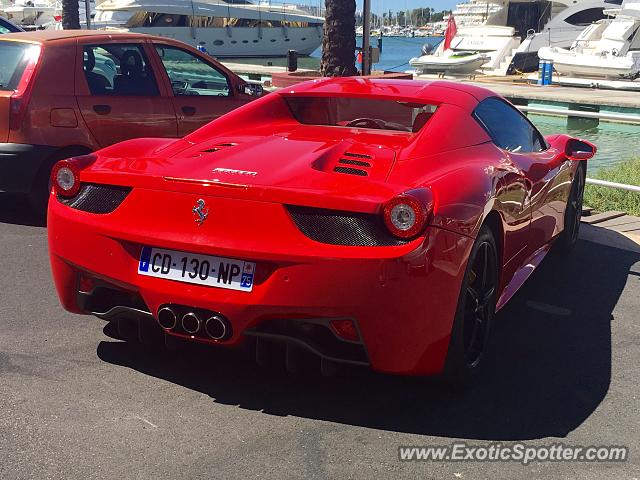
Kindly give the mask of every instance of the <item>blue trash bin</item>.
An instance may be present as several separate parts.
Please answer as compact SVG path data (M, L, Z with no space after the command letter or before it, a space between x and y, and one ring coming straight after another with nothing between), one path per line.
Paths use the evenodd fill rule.
M546 59L545 64L544 85L552 85L553 81L553 72L554 64L552 60L547 60Z
M540 86L544 85L544 77L546 65L546 61L542 59L539 60L538 79L537 84Z

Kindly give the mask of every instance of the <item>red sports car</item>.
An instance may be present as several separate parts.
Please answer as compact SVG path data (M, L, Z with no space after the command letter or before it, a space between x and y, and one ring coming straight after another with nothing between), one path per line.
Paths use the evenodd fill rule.
M306 349L316 354L326 368L338 362L366 365L380 372L411 375L443 374L463 383L480 365L493 316L517 291L555 243L567 250L577 241L587 160L596 153L593 144L564 135L544 137L515 107L489 90L459 83L349 79L316 80L274 93L225 115L182 139L139 139L117 144L90 155L60 161L54 168L48 222L52 271L62 304L67 310L122 322L137 320L142 338L158 324L167 336L214 344L235 345L254 337L259 361L279 349L291 369Z

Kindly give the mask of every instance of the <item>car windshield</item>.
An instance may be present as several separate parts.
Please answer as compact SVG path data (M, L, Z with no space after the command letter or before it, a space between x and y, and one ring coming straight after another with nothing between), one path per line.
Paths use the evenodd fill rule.
M302 124L312 125L387 130L415 133L421 130L431 118L435 112L437 107L431 104L364 98L344 97L284 96L286 101L295 119Z
M19 83L29 59L29 53L31 45L17 42L0 41L0 90L5 91L11 91L16 89Z

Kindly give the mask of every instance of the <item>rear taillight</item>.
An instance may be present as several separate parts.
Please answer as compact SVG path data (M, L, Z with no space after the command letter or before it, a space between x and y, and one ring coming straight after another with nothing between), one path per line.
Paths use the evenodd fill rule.
M383 210L384 221L387 228L391 234L399 238L407 240L415 238L423 232L430 219L433 212L433 196L431 190L424 188L420 188L406 192L392 199L385 204Z
M20 130L32 88L32 81L37 65L41 55L41 46L35 45L28 48L24 54L23 60L26 64L19 83L10 99L10 107L9 126L10 130Z
M80 189L80 172L85 168L91 165L97 157L94 155L86 155L84 156L71 158L57 162L54 166L51 173L51 180L55 193L63 197L70 198L76 196Z

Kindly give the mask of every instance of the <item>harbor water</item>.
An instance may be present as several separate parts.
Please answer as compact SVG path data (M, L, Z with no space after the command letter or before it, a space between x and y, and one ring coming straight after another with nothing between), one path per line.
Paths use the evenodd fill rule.
M640 157L640 126L606 122L602 122L597 126L590 126L588 121L583 125L568 125L567 117L555 117L531 114L527 115L545 136L554 133L566 133L592 142L598 146L598 154L589 163L589 168L591 173L602 167L611 166L625 159L632 157ZM384 37L381 58L379 63L374 66L378 70L386 70L405 71L409 69L408 62L410 58L420 55L422 46L428 42L436 45L442 39L393 37ZM286 58L239 58L237 59L225 59L233 62L263 65L286 66ZM299 68L318 69L320 61L321 50L319 49L309 57L303 57L299 59ZM377 45L377 38L372 38L372 45ZM630 95L640 95L640 93L629 92Z
M640 157L640 125L635 125L607 122L601 122L595 127L589 127L586 121L583 126L568 125L567 118L543 115L529 114L528 117L545 136L556 133L564 133L590 141L598 147L598 151L595 157L588 162L590 174L601 168L613 166L621 161L634 157Z
M387 37L383 37L383 47L380 62L374 65L376 70L390 70L403 71L409 69L408 62L410 58L421 55L422 46L427 43L436 46L442 39L442 37L427 38ZM261 65L286 66L286 58L225 58L224 61L228 61L234 63L244 63ZM300 57L298 62L299 68L308 69L318 69L320 64L321 52L321 48L319 48L308 57ZM371 43L373 47L377 46L378 38L372 36ZM360 36L357 40L358 47L361 43L362 39Z

